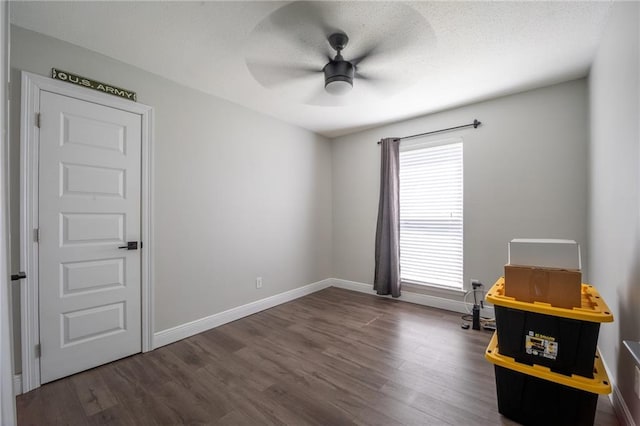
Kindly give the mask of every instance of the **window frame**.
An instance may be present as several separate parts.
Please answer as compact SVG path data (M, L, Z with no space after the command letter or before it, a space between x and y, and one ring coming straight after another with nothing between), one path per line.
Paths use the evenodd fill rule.
M464 141L462 137L440 138L428 140L410 141L401 143L399 148L401 157L403 152L417 150L433 148L446 145L455 144L460 144L461 150L461 161L462 167L461 186L462 214L461 218L462 222L461 233L461 255L460 286L456 287L429 282L418 281L407 279L402 277L402 268L400 272L400 280L403 285L408 285L415 289L422 290L426 289L452 293L465 293L464 278L464 248L465 236L464 217L465 216L464 203ZM401 199L402 183L400 180L399 197ZM402 206L400 206L400 222L402 222ZM400 264L402 264L402 252L400 249ZM401 172L401 164L400 166L400 174ZM399 235L402 234L401 229Z

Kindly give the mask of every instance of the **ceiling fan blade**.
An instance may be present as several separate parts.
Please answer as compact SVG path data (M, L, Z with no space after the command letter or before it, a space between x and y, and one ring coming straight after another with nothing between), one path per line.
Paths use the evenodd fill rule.
M354 82L354 85L361 83L363 83L372 88L376 91L383 94L388 94L392 93L397 90L401 84L396 80L392 77L386 76L378 76L368 73L364 73L356 70Z
M296 1L278 10L269 16L270 29L271 33L307 51L316 52L320 55L327 56L333 52L327 42L327 37L332 33L338 31L337 29L328 24L329 20L326 8L331 7L321 2L305 1Z
M394 46L390 46L388 42L382 42L378 43L372 44L357 56L349 61L357 67L362 66L370 66L370 62L373 58L379 65L379 59L383 57L385 62L397 54L401 54L403 47Z
M355 52L350 60L355 66L361 66L364 62L369 67L369 62L372 58L376 58L376 65L380 65L379 57L384 56L384 61L387 62L397 55L405 55L409 52L416 53L416 49L419 48L423 51L425 47L435 45L435 35L431 27L422 23L420 16L406 6L397 9L403 19L390 20L390 27L383 32L378 34L375 40L371 40L369 44Z
M297 37L287 33L284 29L271 32L264 36L263 45L275 45L289 53L293 53L297 57L302 57L319 64L324 65L327 61L331 59L331 53L335 54L321 36L315 39L308 34ZM259 57L264 56L264 52L258 52Z
M371 73L361 72L363 71L356 70L354 77L359 80L365 80L374 82L379 81L391 81L391 78L384 77L372 75Z
M353 65L357 67L359 65L365 60L380 53L379 49L380 50L378 45L373 45L369 47L362 53L357 57L350 59L350 61Z
M319 83L322 83L320 76L323 69L306 65L298 64L261 63L259 62L247 62L248 69L257 81L264 86L270 88L284 85L293 80L310 77L318 77Z
M289 30L297 30L303 28L308 31L313 30L321 32L325 39L333 32L337 30L329 24L328 11L332 6L323 2L305 1L295 1L280 9L275 12L269 17L273 25L286 31L289 36L298 32L292 32Z

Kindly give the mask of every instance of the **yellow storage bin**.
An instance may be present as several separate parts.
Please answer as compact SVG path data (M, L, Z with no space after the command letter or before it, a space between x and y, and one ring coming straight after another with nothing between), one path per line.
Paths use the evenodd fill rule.
M563 426L567 425L580 426L593 426L599 394L611 393L611 387L599 357L596 354L594 369L596 376L592 379L574 375L570 377L553 372L548 368L537 365L531 366L518 363L512 358L500 354L497 344L497 337L495 333L485 353L485 358L494 364L497 395L498 409L501 414L524 425L537 426L543 424L547 426Z
M535 377L558 384L595 394L609 394L612 390L608 377L598 353L595 356L595 361L593 369L594 373L594 378L590 379L577 375L568 376L563 374L553 372L550 368L538 365L528 365L516 362L514 358L500 354L498 344L498 334L495 332L485 352L485 358L495 365L530 376Z
M540 365L548 367L554 372L570 376L576 373L589 379L593 378L593 368L600 326L601 322L610 322L614 319L607 305L593 286L582 284L582 306L578 308L559 308L540 302L523 302L504 295L504 278L500 278L488 292L486 299L494 305L498 343L502 354L513 358L516 362L531 365Z
M543 314L585 321L602 323L607 322L613 322L613 316L609 308L594 287L588 284L582 284L581 295L582 307L569 309L556 307L549 304L541 302L522 302L511 297L505 296L505 282L504 277L500 277L487 293L486 300L494 305Z

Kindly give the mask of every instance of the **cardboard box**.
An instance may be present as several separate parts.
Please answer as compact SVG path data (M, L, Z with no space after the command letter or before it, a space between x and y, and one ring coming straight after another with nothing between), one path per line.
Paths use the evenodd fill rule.
M513 239L509 244L508 249L509 257L507 263L512 265L531 266L576 270L581 270L581 258L579 245L574 240L546 239Z
M554 268L544 268L532 266L505 265L505 296L512 297L519 301L531 303L536 302L548 303L553 306L570 309L576 307L581 307L581 283L582 279L580 271Z

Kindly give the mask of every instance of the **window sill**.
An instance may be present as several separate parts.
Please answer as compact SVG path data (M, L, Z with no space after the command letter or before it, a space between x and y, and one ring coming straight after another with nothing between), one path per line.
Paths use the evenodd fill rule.
M401 281L402 288L415 293L432 294L436 294L456 296L464 295L467 292L463 289L459 289L449 288L426 284L419 284L414 282L406 281Z

